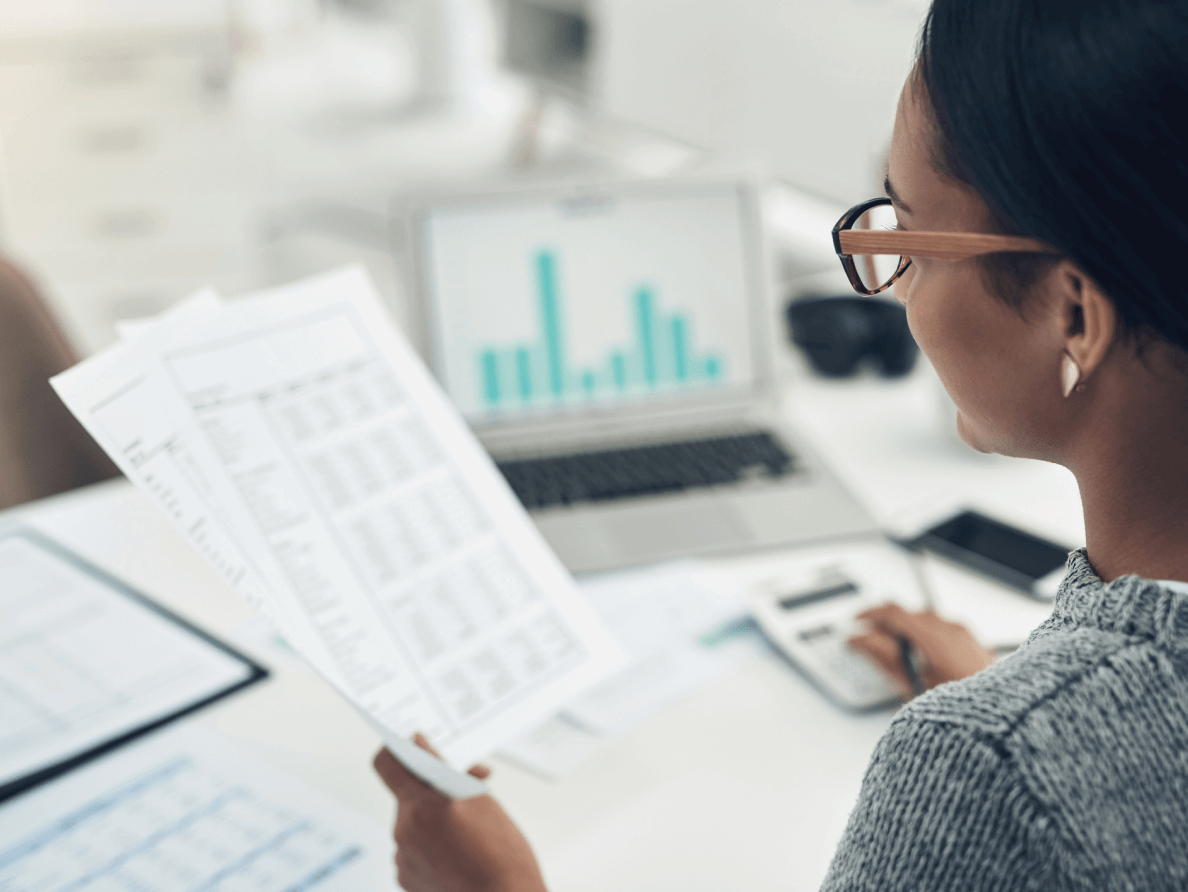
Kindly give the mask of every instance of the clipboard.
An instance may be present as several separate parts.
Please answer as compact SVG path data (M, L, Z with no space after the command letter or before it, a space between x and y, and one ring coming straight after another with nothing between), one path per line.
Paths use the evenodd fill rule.
M16 526L0 531L0 712L7 718L0 730L0 802L57 777L127 743L257 683L269 676L267 669L36 530Z

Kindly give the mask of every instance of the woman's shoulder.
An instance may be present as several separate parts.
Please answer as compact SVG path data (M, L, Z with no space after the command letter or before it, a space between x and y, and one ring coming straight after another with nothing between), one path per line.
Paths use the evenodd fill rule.
M972 677L945 684L912 701L897 717L897 721L942 724L983 736L1004 739L1019 731L1034 714L1058 710L1064 700L1100 696L1145 697L1151 683L1141 677L1157 670L1154 664L1136 674L1127 672L1124 666L1137 660L1139 664L1149 663L1153 644L1113 630L1077 627L1034 637L1022 647ZM1120 680L1119 673L1129 677Z
M1026 728L1037 715L1062 713L1067 709L1106 700L1132 711L1178 709L1188 692L1188 593L1174 592L1157 583L1131 575L1106 584L1097 577L1082 550L1070 555L1069 573L1056 600L1052 614L1017 651L974 676L942 686L910 703L898 720L939 723L994 737L1005 737ZM1073 711L1071 715L1086 721L1088 713Z
M1022 648L974 676L938 687L908 704L895 719L886 743L898 747L920 737L948 739L950 746L979 745L996 754L1003 766L1033 790L1058 778L1067 786L1073 765L1097 764L1104 777L1159 773L1188 791L1188 771L1179 754L1188 749L1188 655L1178 646L1181 642L1156 634L1134 622L1123 625L1084 623L1068 624L1056 619L1045 633L1034 635Z
M1088 625L1061 627L1033 638L1015 653L968 679L944 685L915 699L900 712L877 748L866 775L862 794L825 887L829 889L922 888L1064 888L1121 888L1169 888L1168 877L1188 875L1188 825L1182 809L1188 790L1188 685L1183 677L1188 670L1164 640L1125 630ZM940 884L931 872L940 863L950 875ZM887 885L887 876L902 874L903 882ZM903 852L918 853L905 862Z

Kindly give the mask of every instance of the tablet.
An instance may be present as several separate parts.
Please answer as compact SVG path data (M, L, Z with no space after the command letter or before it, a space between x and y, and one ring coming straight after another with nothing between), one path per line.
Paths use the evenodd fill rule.
M126 742L267 677L266 669L176 616L57 543L30 529L9 529L0 535L0 802L71 769Z

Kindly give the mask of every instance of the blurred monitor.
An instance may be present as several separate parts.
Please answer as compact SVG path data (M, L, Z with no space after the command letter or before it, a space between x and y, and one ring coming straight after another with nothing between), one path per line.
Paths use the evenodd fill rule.
M590 0L508 0L506 14L505 62L511 69L572 98L583 99L588 95L595 25Z
M878 170L889 141L898 94L912 61L926 0L503 0L506 10L505 60L510 68L613 119L630 122L724 156L737 165L780 178L810 192L849 204L867 196L878 181Z

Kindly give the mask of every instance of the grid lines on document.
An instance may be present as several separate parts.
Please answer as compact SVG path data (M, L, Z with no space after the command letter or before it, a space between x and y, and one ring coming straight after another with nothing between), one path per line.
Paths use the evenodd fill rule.
M364 853L362 849L290 808L276 803L183 757L154 768L137 779L93 801L0 852L0 889L16 892L182 892L299 892L311 889Z
M0 542L0 680L0 765L24 764L59 755L49 751L60 741L76 741L76 746L93 745L132 722L154 719L243 678L247 668L161 617L17 536ZM129 640L138 644L134 651L124 646Z
M310 617L317 623L357 696L386 724L402 734L420 730L443 743L529 694L552 673L584 658L584 652L506 547L487 511L474 499L456 467L353 318L337 333L343 341L354 335L359 349L349 360L326 364L315 372L236 393L207 390L192 405L214 448L234 472L237 485ZM384 629L367 629L352 620L335 582L345 578L372 603ZM401 674L413 674L419 684L409 686ZM304 324L333 327L324 320ZM325 568L338 565L337 576Z

